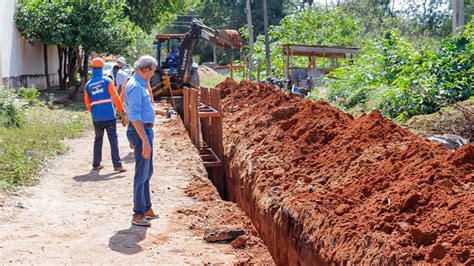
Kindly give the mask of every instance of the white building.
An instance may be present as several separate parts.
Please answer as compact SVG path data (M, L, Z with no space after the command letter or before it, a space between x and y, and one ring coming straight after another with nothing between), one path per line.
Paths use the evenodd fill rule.
M14 16L16 9L16 0L0 0L0 84L7 88L14 88L34 86L39 89L46 89L46 78L44 67L43 43L38 42L32 45L24 38L20 34L16 27ZM59 66L57 48L51 45L48 49L48 69L51 86L56 86L59 84L58 71Z

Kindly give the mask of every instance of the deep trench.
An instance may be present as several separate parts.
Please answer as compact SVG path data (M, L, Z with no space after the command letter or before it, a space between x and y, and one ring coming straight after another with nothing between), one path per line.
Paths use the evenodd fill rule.
M257 230L261 238L267 247L272 257L277 265L328 265L331 263L323 259L315 248L301 239L303 224L291 214L288 210L278 209L273 209L267 210L259 207L257 203L258 199L252 195L253 184L244 182L239 169L231 168L227 160L223 163L225 184L224 193L220 193L221 199L236 203L245 213L250 219L253 225Z
M257 203L259 199L254 197L252 193L255 184L249 183L245 183L239 167L232 168L229 163L227 154L224 153L223 164L223 177L225 181L223 189L219 189L214 182L211 182L217 189L222 200L234 202L239 206L250 219L253 225L257 230L261 238L267 247L272 257L277 265L329 265L330 262L323 260L316 249L301 238L303 228L303 224L287 210L280 208L276 209L274 208L267 210L259 207ZM211 174L212 170L207 169L209 180L213 181ZM243 164L245 162L241 161L239 163Z

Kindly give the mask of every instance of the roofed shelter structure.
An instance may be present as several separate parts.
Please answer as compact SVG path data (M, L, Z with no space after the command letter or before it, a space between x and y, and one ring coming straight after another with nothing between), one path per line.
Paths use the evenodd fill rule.
M359 53L359 48L355 47L337 46L321 46L309 45L287 44L283 44L283 53L285 60L285 76L286 78L290 77L291 57L296 56L306 57L310 58L312 57L329 58L333 59L333 62L337 62L337 59L351 58ZM326 74L333 69L323 69L319 69Z

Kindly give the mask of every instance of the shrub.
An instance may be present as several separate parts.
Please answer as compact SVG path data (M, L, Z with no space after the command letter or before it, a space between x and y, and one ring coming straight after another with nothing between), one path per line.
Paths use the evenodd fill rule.
M6 90L2 87L0 87L0 127L19 127L23 125L25 121L25 111L24 104L19 100L15 94Z
M427 50L416 51L413 46L396 32L388 32L381 38L372 39L365 42L359 58L351 65L346 62L344 66L332 72L326 79L329 83L328 99L337 103L345 110L361 109L365 111L372 109L378 109L391 118L401 120L420 114L427 114L435 112L442 107L451 103L467 99L474 94L473 87L474 67L474 36L473 23L471 20L463 33L454 35L444 40L439 49L434 52Z
M37 98L40 96L40 92L34 87L29 87L31 88L20 88L19 93L20 97L24 99L26 101L31 105L36 105L40 103L39 99Z

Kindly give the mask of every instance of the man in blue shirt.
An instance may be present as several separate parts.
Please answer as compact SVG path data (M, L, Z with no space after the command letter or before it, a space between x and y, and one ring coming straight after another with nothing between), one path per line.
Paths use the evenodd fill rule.
M151 203L149 183L153 172L153 144L154 134L153 130L155 115L153 103L153 98L150 94L147 86L157 67L157 62L152 56L142 56L135 64L135 73L127 83L124 97L125 111L130 122L127 131L127 137L131 145L134 146L135 167L134 184L134 214L132 220L132 225L145 226L151 226L150 219L154 219L158 218L151 208Z

